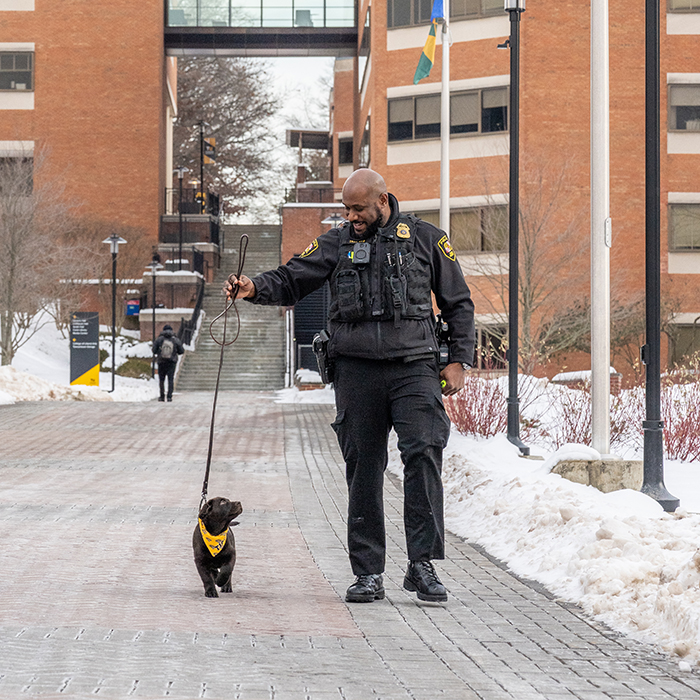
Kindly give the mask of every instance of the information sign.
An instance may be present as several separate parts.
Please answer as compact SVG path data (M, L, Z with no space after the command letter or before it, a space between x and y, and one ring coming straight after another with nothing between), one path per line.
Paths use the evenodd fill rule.
M70 343L70 384L75 385L79 384L84 385L99 386L99 314L95 312L76 312L71 314Z

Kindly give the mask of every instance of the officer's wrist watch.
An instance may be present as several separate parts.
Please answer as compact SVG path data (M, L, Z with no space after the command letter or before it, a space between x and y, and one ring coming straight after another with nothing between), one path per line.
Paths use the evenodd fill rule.
M463 370L466 371L470 370L472 367L473 366L468 363L461 363Z

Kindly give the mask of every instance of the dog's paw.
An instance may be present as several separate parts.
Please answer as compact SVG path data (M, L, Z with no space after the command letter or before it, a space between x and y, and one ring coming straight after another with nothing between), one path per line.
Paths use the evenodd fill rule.
M232 591L232 585L230 581L229 582L223 585L220 589L222 593L231 593Z
M219 597L217 592L215 588L213 589L206 589L205 592L205 596L209 598L214 598Z

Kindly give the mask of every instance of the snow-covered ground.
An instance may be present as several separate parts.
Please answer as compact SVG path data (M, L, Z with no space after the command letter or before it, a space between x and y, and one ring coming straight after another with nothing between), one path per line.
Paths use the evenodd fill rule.
M68 338L63 338L52 322L48 322L20 349L14 359L11 367L0 367L0 404L29 400L87 400L146 401L156 398L158 394L158 379L137 379L115 375L115 391L111 393L112 377L111 372L100 372L100 387L70 386L70 347ZM149 343L141 343L132 337L138 334L125 331L122 336L117 336L115 346L115 363L117 368L129 357L152 358ZM100 348L110 353L103 366L111 368L111 327L100 326Z
M507 564L518 575L541 582L557 596L579 604L590 614L618 630L677 656L680 667L687 670L700 662L700 463L665 462L665 482L670 492L681 498L681 509L674 514L666 514L655 501L637 492L627 490L604 494L591 487L573 483L549 471L554 463L565 456L595 457L593 450L583 445L567 445L555 455L551 449L530 442L532 453L545 460L524 459L502 434L491 438L466 437L453 430L444 461L446 523L451 531L479 544ZM157 382L151 379L130 379L117 376L114 395L106 392L111 386L111 374L101 373L100 388L68 387L69 345L49 324L20 351L11 368L0 368L0 404L24 400L59 399L141 401L157 397ZM304 390L288 389L276 393L276 402L333 404L332 388ZM117 346L117 366L129 356L151 357L149 345L122 339ZM392 444L389 469L400 475L401 467L396 447ZM110 338L106 337L100 345L110 351Z

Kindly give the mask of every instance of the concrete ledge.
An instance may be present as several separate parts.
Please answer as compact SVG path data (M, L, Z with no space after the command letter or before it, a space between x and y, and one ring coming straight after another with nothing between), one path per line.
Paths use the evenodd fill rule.
M640 490L643 483L643 461L639 460L571 460L559 462L551 471L573 482L594 486L604 493L624 489Z

